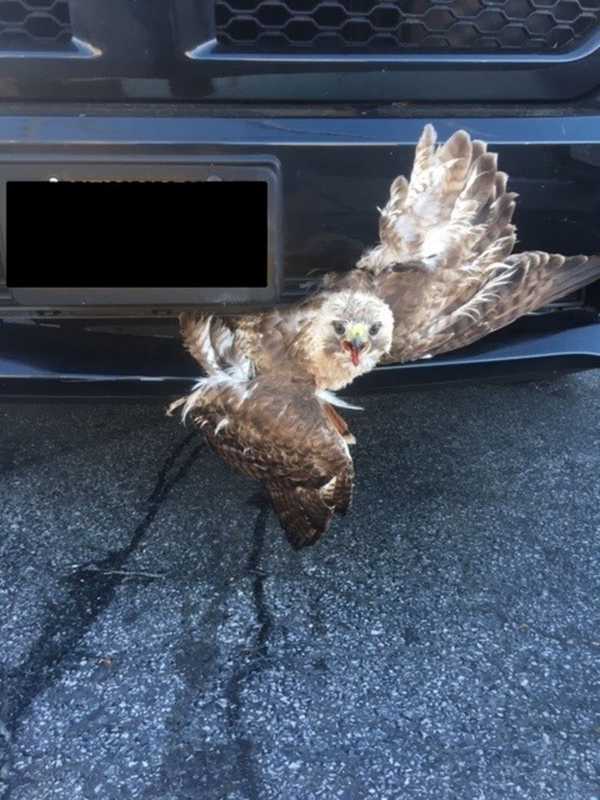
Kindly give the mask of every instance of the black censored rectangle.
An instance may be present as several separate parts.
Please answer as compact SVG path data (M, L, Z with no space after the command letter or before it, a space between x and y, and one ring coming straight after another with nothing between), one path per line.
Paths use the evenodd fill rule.
M195 288L266 287L268 280L268 185L264 181L117 182L8 181L7 188L6 260L8 287L41 287L54 288L77 287L191 287Z

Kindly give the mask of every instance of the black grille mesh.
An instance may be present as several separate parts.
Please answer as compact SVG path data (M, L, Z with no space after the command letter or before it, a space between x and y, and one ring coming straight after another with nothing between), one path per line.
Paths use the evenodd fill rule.
M0 51L35 50L68 50L71 44L71 31L69 7L67 0L0 0Z
M248 48L260 50L374 51L392 52L402 50L438 51L442 50L492 52L503 51L544 52L569 49L594 30L600 21L600 0L244 0L243 0L216 0L217 39L222 45L232 48Z

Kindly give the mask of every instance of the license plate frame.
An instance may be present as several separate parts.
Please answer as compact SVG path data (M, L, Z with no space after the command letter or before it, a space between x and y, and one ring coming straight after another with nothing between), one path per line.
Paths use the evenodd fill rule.
M147 156L117 158L113 160L59 160L43 159L25 162L0 164L0 249L8 279L7 284L15 301L24 306L67 307L147 306L153 308L231 306L262 306L276 303L279 299L282 281L281 272L281 172L278 160L267 156L220 157L200 155L151 158ZM192 181L263 182L267 184L267 245L266 286L211 286L207 287L157 286L19 286L10 269L10 250L7 244L7 184L12 181L55 181L70 182L188 182Z

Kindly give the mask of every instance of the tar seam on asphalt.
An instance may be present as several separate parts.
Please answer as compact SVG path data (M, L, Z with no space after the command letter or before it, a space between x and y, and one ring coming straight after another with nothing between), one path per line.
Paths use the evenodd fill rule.
M259 627L254 641L248 654L248 658L235 669L228 683L226 690L228 724L238 752L240 777L244 781L249 800L258 800L259 796L258 782L254 761L254 743L243 736L240 730L241 702L241 694L243 683L248 677L262 668L267 656L267 643L272 628L273 620L265 600L264 586L265 574L261 566L261 562L264 550L266 527L270 506L268 499L261 494L251 499L250 504L258 506L259 511L254 524L252 548L248 559L246 573L253 578L252 593L255 609L255 617Z
M118 572L140 545L172 488L187 475L205 445L200 444L191 451L169 479L168 476L180 455L196 435L193 431L175 446L161 467L154 487L147 501L146 514L135 528L128 545L121 549L111 551L108 556L81 566L63 580L69 588L65 601L53 609L44 626L44 630L33 646L25 662L2 677L3 705L0 719L7 733L5 740L12 737L18 728L21 720L36 698L59 680L66 669L65 661L99 616L109 605L117 588L126 577Z

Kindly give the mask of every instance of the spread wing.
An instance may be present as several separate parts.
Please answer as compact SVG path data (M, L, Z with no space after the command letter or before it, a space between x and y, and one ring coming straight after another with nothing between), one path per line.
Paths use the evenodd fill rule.
M392 183L389 201L380 214L380 244L365 254L345 280L346 285L367 283L392 309L395 322L392 349L386 361L411 361L459 348L507 325L519 317L566 295L600 277L600 258L580 256L569 257L541 252L512 253L517 238L512 221L516 195L506 190L507 175L497 170L497 155L489 152L483 142L471 140L465 131L456 132L443 146L436 146L435 130L428 124L417 146L410 182L401 176Z
M382 294L392 293L389 301L397 315L392 348L387 361L411 361L451 351L472 343L497 330L501 329L525 314L534 311L579 289L600 277L600 258L581 256L568 257L542 252L527 252L509 256L502 261L491 263L486 271L476 274L472 283L466 285L453 280L452 275L446 280L430 280L424 289L419 307L410 307L400 292L401 280L396 283L392 277L387 285L382 284Z
M188 397L174 403L170 410L182 405L184 415L190 414L201 429L213 449L231 466L249 476L264 482L282 526L293 547L300 548L315 543L328 528L335 513L344 513L350 504L353 484L353 464L343 437L331 422L309 381L281 378L261 377L248 381L238 381L223 372L200 381L197 389Z
M497 169L497 154L487 152L487 145L479 140L472 141L468 133L459 130L442 146L436 146L437 135L432 125L426 125L416 148L410 182L403 176L397 177L391 185L389 200L380 214L380 244L363 255L357 266L375 273L394 264L416 262L423 268L432 271L457 268L473 262L493 247L496 254L509 255L516 241L515 229L511 222L517 195L506 190L508 176Z

